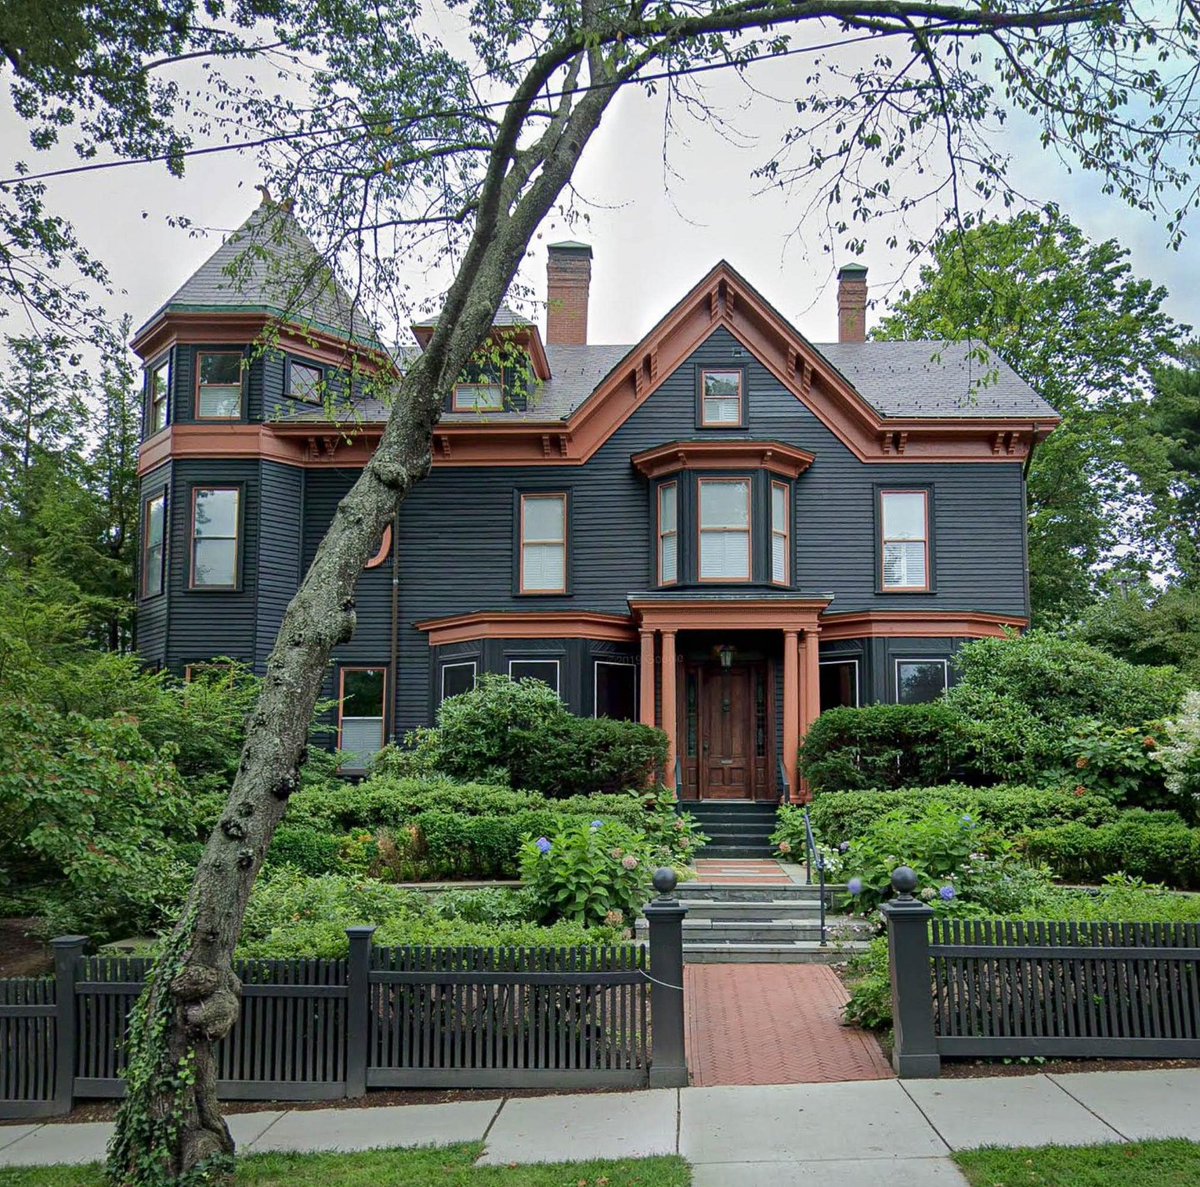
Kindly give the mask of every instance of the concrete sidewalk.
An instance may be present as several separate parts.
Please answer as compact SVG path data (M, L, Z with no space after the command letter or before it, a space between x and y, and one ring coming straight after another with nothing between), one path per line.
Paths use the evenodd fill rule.
M984 1145L1095 1144L1164 1137L1200 1140L1200 1068L928 1081L879 1080L830 1084L707 1088L509 1099L415 1106L246 1113L229 1118L241 1152L344 1150L485 1141L483 1163L500 1165L679 1153L694 1165L696 1187L778 1187L819 1183L824 1187L877 1187L881 1175L899 1172L906 1187L951 1187L965 1182L949 1158L950 1152ZM101 1160L112 1126L106 1124L0 1126L0 1167Z

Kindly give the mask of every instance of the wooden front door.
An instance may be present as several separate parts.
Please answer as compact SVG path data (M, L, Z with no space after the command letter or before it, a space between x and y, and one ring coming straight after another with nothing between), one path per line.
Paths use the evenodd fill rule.
M688 664L682 686L679 718L683 760L684 798L721 799L766 799L774 795L772 772L773 737L770 668L766 662L736 664L726 671L715 663Z

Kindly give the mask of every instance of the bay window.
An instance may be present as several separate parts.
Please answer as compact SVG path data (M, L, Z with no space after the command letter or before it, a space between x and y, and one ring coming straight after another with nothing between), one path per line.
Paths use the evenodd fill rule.
M165 530L166 493L162 492L148 499L144 503L143 526L142 585L142 597L151 597L162 593L164 588L165 556Z
M790 584L790 502L788 485L781 482L771 482L771 579L773 584L784 585Z
M237 589L239 574L240 516L241 491L239 487L198 487L193 489L191 532L191 589Z
M526 594L566 593L566 561L567 497L565 493L548 494L522 494L520 500L520 534L519 593Z
M898 704L916 704L934 701L945 692L947 685L948 662L943 659L901 659L896 661L896 699Z
M511 659L508 665L508 677L515 682L521 682L527 680L539 680L552 689L555 693L559 693L559 659Z
M167 359L150 370L149 377L149 433L154 434L166 428L169 418L170 365Z
M698 576L701 582L742 582L751 580L751 540L750 481L746 479L702 479L698 481L699 523L699 553Z
M882 571L881 584L882 590L922 592L930 590L928 490L882 490L879 497Z

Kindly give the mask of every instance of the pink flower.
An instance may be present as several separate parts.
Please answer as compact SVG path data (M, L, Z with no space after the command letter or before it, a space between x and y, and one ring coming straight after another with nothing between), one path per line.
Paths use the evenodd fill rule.
M614 909L607 912L604 917L604 921L606 925L614 927L621 926L624 922L624 916L622 911Z
M637 868L639 862L637 858L632 855L627 855L622 860L622 866L627 870L631 871Z
M785 840L778 843L778 848L780 853L785 854L789 854L791 851L791 844Z
M614 859L620 860L623 856L623 850L619 847L611 850L609 855Z

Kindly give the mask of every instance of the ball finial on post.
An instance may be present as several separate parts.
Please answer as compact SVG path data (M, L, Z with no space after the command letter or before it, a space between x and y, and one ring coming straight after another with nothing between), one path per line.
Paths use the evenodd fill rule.
M672 867L658 867L653 876L652 883L661 898L670 898L678 883L678 875Z
M918 874L910 867L902 865L894 870L891 877L891 885L898 898L904 900L911 900L919 882Z

